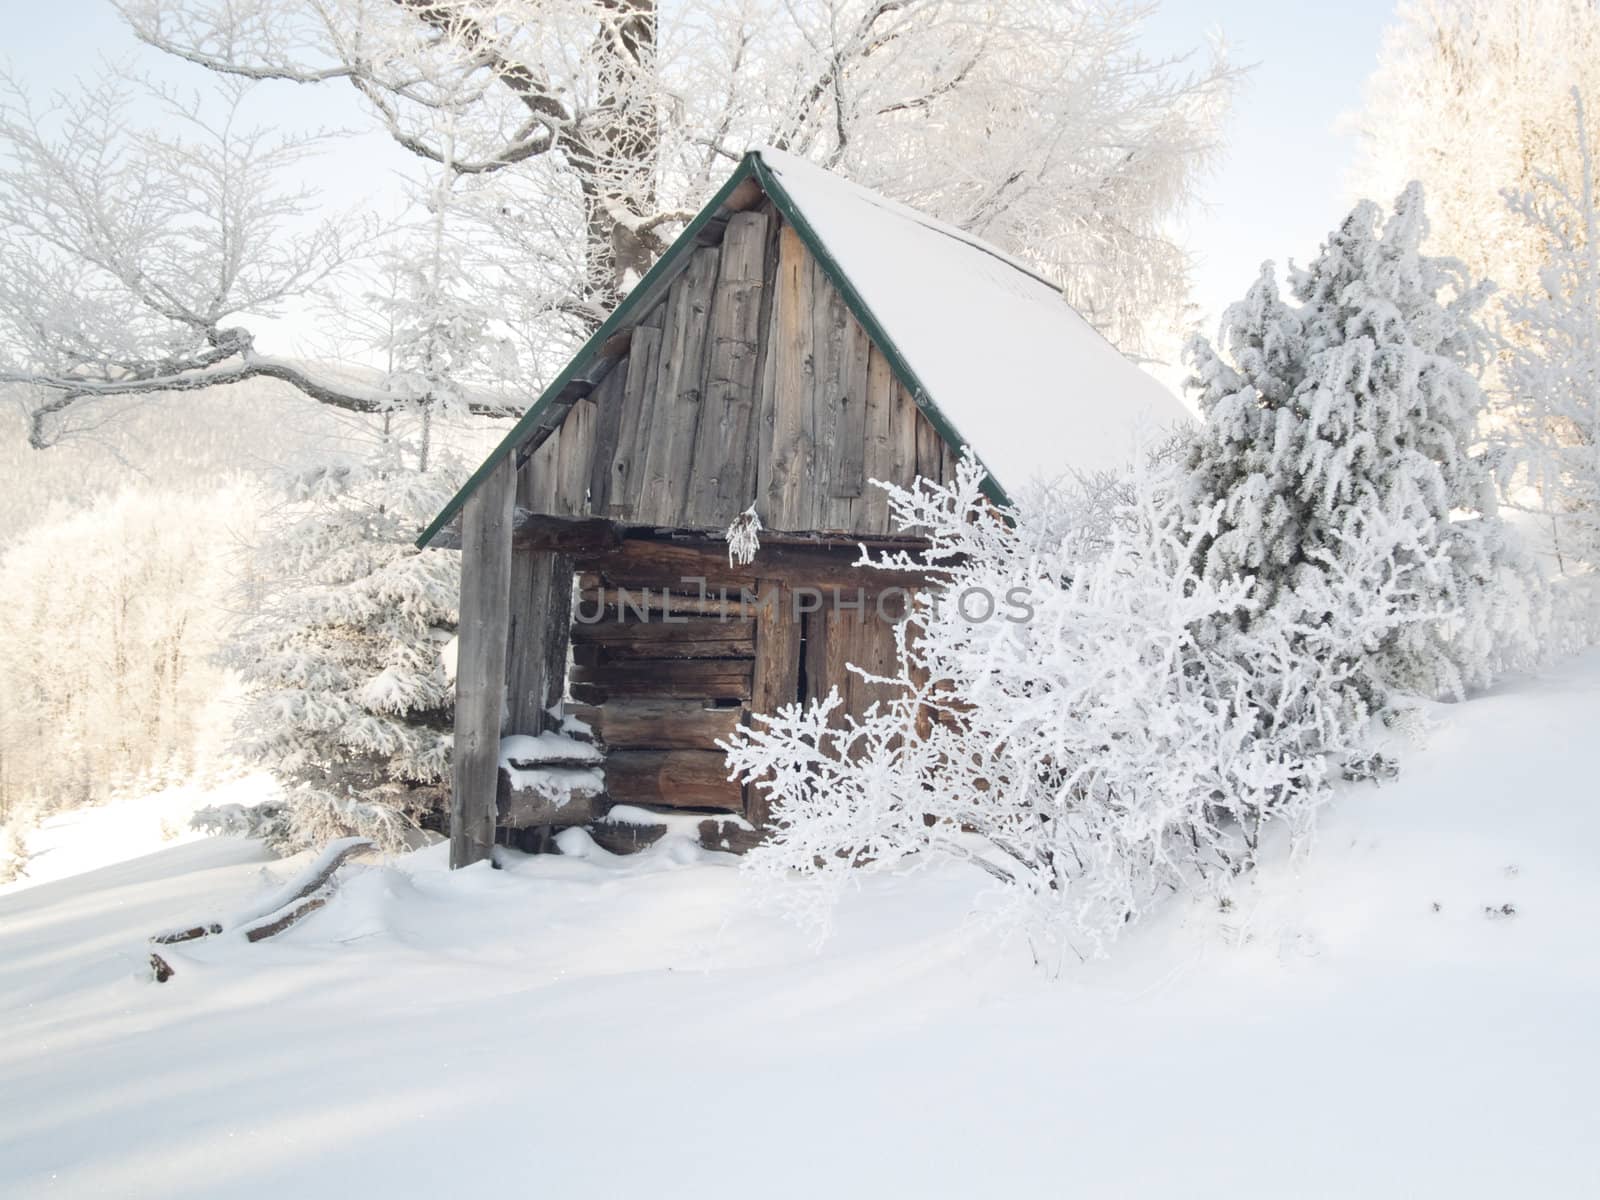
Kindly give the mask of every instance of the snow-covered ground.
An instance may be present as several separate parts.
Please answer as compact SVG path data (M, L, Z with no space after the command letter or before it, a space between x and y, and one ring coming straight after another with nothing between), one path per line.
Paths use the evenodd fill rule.
M867 881L838 917L836 937L814 954L800 933L754 908L731 864L681 846L636 859L515 858L505 871L446 872L442 847L354 871L334 903L276 940L253 945L220 938L169 949L177 978L157 986L145 970L148 934L250 903L294 871L247 841L200 840L0 897L0 1195L114 1197L1011 1195L1301 1197L1600 1196L1600 753L1600 652L1546 675L1447 709L1396 785L1351 788L1329 815L1308 861L1269 863L1230 910L1181 902L1130 934L1109 958L1044 978L1019 945L992 947L965 918L984 881L954 867Z
M0 886L0 895L72 876L153 853L159 849L205 837L189 826L196 809L212 805L235 804L250 807L276 795L280 789L271 776L263 772L251 772L215 784L187 783L103 805L71 809L49 817L23 835L26 859L16 880Z

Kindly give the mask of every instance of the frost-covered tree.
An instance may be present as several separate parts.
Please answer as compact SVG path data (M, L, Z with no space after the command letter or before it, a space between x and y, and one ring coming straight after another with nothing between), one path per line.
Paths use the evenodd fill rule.
M289 851L355 832L397 847L408 831L446 811L454 683L446 649L453 635L457 612L458 562L452 551L415 549L414 532L443 505L464 478L459 466L448 462L417 470L417 419L408 435L385 437L371 459L348 466L310 470L295 478L266 538L254 550L246 615L223 656L244 680L248 693L237 720L239 747L274 771L286 785L285 800L265 834L272 844Z
M1537 286L1507 301L1506 313L1514 328L1513 345L1502 372L1527 469L1527 478L1537 491L1539 508L1552 522L1554 548L1564 567L1571 560L1600 569L1600 229L1595 162L1585 130L1582 97L1573 89L1579 163L1575 183L1547 177L1541 190L1507 194L1510 209L1537 230L1550 255L1539 271Z
M1235 74L1218 53L1198 62L1147 59L1135 45L1144 10L1112 0L994 4L984 0L729 0L659 7L653 0L455 0L440 2L127 0L119 5L137 37L222 88L220 101L151 122L121 81L67 97L60 107L34 106L19 88L0 103L0 250L26 270L0 293L0 376L35 388L35 440L55 440L112 397L272 374L326 403L381 412L388 400L355 380L260 352L251 322L318 285L353 290L332 273L351 259L350 222L324 219L293 160L309 148L232 119L236 101L269 104L274 88L319 87L356 97L368 125L392 144L398 169L415 181L443 166L474 211L474 296L518 351L519 387L497 390L495 375L459 378L482 410L523 402L658 257L747 146L768 142L796 151L976 231L1067 279L1076 305L1129 344L1183 295L1186 260L1166 231L1213 155ZM416 258L428 252L401 230L397 252Z
M454 551L417 550L412 539L465 481L461 464L434 442L438 420L469 409L463 380L496 372L505 347L472 289L472 242L462 236L456 188L460 181L447 152L420 195L416 258L391 263L390 289L369 296L376 351L384 356L383 392L392 398L371 454L346 464L300 472L291 479L287 503L251 560L261 592L227 658L243 675L250 696L237 721L241 747L281 776L289 790L262 833L282 849L297 849L351 833L394 847L419 824L438 825L447 809L454 686L445 648L453 636L459 587L459 557ZM452 112L439 115L440 142L449 150Z
M1576 191L1580 157L1571 116L1569 89L1578 85L1587 97L1600 96L1600 9L1590 0L1405 0L1385 37L1359 122L1365 148L1352 181L1359 195L1389 196L1416 179L1427 189L1432 219L1428 251L1462 260L1474 277L1492 279L1509 295L1534 289L1551 247L1543 230L1518 219L1503 203L1502 189L1543 192L1545 176Z
M1418 605L1443 617L1399 623L1379 643L1357 642L1343 648L1341 656L1364 665L1368 698L1381 704L1384 689L1457 697L1511 665L1532 660L1548 613L1536 571L1496 509L1493 475L1479 444L1483 397L1478 378L1489 344L1477 317L1486 289L1473 285L1461 263L1420 253L1427 228L1420 185L1403 192L1386 223L1370 201L1357 206L1308 267L1294 274L1294 305L1281 298L1269 268L1223 319L1221 351L1199 338L1191 344L1190 361L1205 423L1190 447L1184 502L1194 515L1220 509L1216 530L1197 542L1201 573L1217 582L1247 572L1259 580L1261 601L1281 619L1299 623L1318 621L1317 597L1345 554L1368 547L1375 529L1408 531L1392 543L1391 573L1411 578ZM1415 567L1430 562L1424 589Z
M930 533L942 591L916 604L897 638L896 697L857 720L837 711L839 698L785 708L734 735L729 765L774 799L774 830L744 863L775 895L824 928L833 901L860 870L892 869L913 853L968 862L1001 883L992 911L1005 930L1025 931L1041 958L1063 943L1085 954L1101 949L1164 894L1201 889L1224 895L1233 876L1255 859L1268 823L1302 832L1327 792L1331 758L1360 747L1367 723L1342 647L1383 641L1397 625L1417 618L1416 580L1434 565L1424 548L1396 569L1392 544L1411 532L1384 526L1325 562L1305 592L1321 619L1290 623L1262 599L1254 576L1201 572L1198 543L1214 537L1217 511L1191 515L1162 501L1172 481L1137 479L1100 519L1081 524L1082 504L1062 497L1020 513L996 513L981 498L978 472L966 462L952 485L889 492L898 521Z

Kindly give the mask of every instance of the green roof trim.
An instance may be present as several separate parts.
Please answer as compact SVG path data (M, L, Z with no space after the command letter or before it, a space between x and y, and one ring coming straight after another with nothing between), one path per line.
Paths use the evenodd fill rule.
M845 302L848 309L888 360L894 375L911 393L918 408L952 451L977 455L946 416L774 172L761 159L758 151L747 152L725 183L568 363L416 540L417 547L424 549L461 510L469 496L481 485L504 455L515 451L570 384L591 368L605 342L628 325L634 314L659 300L663 287L675 277L702 229L716 218L738 186L753 176L784 219L792 226ZM986 467L981 491L997 505L1009 506L1009 496Z

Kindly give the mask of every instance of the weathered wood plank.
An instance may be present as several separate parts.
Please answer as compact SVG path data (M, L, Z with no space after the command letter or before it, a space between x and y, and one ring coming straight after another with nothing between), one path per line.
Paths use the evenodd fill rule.
M893 678L896 673L898 659L894 623L880 618L876 611L869 611L863 618L856 621L850 631L850 647L847 657L849 663L879 677ZM847 710L858 719L863 718L873 703L885 705L903 690L898 685L869 682L850 670L846 692Z
M891 441L896 384L889 361L875 346L869 348L863 440L863 465L864 485L857 511L857 527L869 533L887 533L890 527L887 493L872 480L903 482L895 473Z
M760 210L734 214L725 234L705 356L704 401L695 443L692 484L682 522L688 526L722 527L756 499L754 420L767 219Z
M616 750L608 753L605 765L607 793L614 803L659 805L675 808L700 808L739 812L743 807L742 786L729 778L725 757L720 751L690 750Z
M725 587L737 596L741 588L753 589L761 577L782 577L795 586L839 587L852 592L859 587L869 596L890 588L921 586L926 578L919 572L871 569L853 565L859 553L853 548L832 548L811 545L774 543L763 545L750 565L731 567L720 549L667 540L630 539L596 556L576 556L580 569L597 574L609 587L638 588L667 586L693 595L701 585L714 592Z
M809 411L809 423L814 451L805 528L826 529L833 523L831 502L836 486L838 439L843 436L844 411L849 384L849 328L853 322L841 294L833 287L819 261L810 260L814 366Z
M658 360L652 427L648 429L640 477L641 491L636 519L643 523L676 524L682 522L691 476L695 444L701 416L704 352L720 261L720 246L697 248L683 274L673 283L664 313L663 334Z
M908 390L896 380L894 390L890 422L889 477L903 487L911 488L917 476L917 427L924 421ZM890 517L890 528L899 533Z
M960 457L958 451L952 448L949 443L941 439L940 452L940 467L942 480L948 484L954 484L957 474L957 464Z
M509 597L506 663L506 690L507 718L503 732L536 734L544 729L543 704L545 682L538 668L544 658L540 652L542 600L534 598L547 587L548 555L513 546Z
M776 374L776 356L774 345L778 283L778 267L783 220L769 200L759 206L768 221L763 253L761 302L758 323L758 342L752 422L752 439L754 458L753 493L755 507L765 524L767 488L770 481L773 420L773 397Z
M728 621L755 617L754 595L748 599L737 589L722 593L714 589L708 594L674 592L659 586L619 588L601 586L597 576L591 573L584 576L582 589L576 598L582 621L597 624L604 620L615 619L619 613L634 614L644 612L677 618L683 616L709 616Z
M640 459L648 442L654 415L654 404L662 331L651 324L642 324L635 328L615 428L597 427L597 434L591 508L595 514L629 518L636 513L641 490ZM659 310L653 316L658 321L662 318Z
M812 293L813 273L809 255L799 235L788 225L780 231L775 300L771 322L772 394L769 404L772 414L771 446L762 458L767 474L760 490L766 501L762 512L764 523L774 530L799 530L812 528L809 510L811 466L814 450L809 414L813 366Z
M667 833L665 824L643 824L608 820L602 817L588 830L596 845L612 854L626 855L640 852L652 845Z
M569 628L571 624L574 568L570 556L547 553L535 555L525 607L512 613L512 621L522 627L514 669L508 679L509 732L534 734L556 726L551 710L558 707L565 689Z
M702 701L665 699L645 700L621 699L598 705L574 705L573 715L588 724L608 749L715 749L717 741L727 739L740 724L745 710L739 706L713 706Z
M623 380L623 372L614 368L590 396L576 401L561 427L558 446L555 493L551 507L558 516L590 516L588 497L592 467L592 455L596 421L603 406L611 404Z
M916 475L934 484L943 483L942 460L943 440L929 420L919 410L915 428L916 448Z
M561 432L558 427L534 451L518 471L517 508L545 514L553 513L559 478L559 451Z
M735 854L744 854L757 845L767 836L767 831L759 828L751 829L736 821L709 818L698 824L699 841L702 847L709 850L717 850Z
M593 826L590 832L596 844L613 854L624 855L638 852L657 842L667 832L665 823L643 824L602 820ZM701 847L741 855L761 842L765 835L763 831L749 829L735 819L710 816L698 823L697 831Z
M753 656L755 649L755 623L750 621L720 621L713 617L675 617L669 621L610 620L592 624L574 623L571 636L575 645L602 647L611 661L648 658L728 658Z
M575 701L588 704L603 704L618 699L682 699L748 701L751 694L751 659L680 659L665 661L606 663L595 665L573 664L570 691Z
M750 711L757 714L773 714L782 706L800 700L800 674L802 621L795 611L793 596L781 580L763 579L760 584ZM746 817L760 829L771 817L768 794L759 784L747 788Z
M765 714L775 713L780 706L800 700L799 681L801 622L791 590L780 579L762 579L758 585L755 628L755 661L753 671L752 711Z
M870 359L872 347L866 332L852 316L847 315L839 382L840 403L835 441L832 448L835 458L830 496L837 499L853 499L861 497L864 492ZM843 521L839 528L855 528L851 521L855 506L834 504L829 506L835 522Z
M726 636L706 638L677 638L667 641L648 643L626 642L587 642L572 646L572 660L575 665L587 667L685 659L704 659L723 660L753 657L751 645Z
M555 767L546 772L548 784L541 787L521 787L514 784L511 774L503 769L499 771L497 782L497 824L504 828L523 829L539 825L563 827L586 824L593 820L599 807L597 802L604 793L604 784L598 778L599 772L577 767Z
M464 511L453 782L450 866L459 869L490 855L494 842L498 755L504 697L512 555L511 524L515 497L514 458L508 454L468 499Z

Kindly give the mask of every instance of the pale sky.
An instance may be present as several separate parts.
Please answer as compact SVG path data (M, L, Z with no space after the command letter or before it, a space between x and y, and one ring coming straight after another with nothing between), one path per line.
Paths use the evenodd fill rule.
M1216 174L1205 183L1203 208L1187 222L1185 237L1196 258L1195 295L1205 331L1211 333L1222 307L1242 294L1263 259L1306 261L1351 203L1346 177L1355 155L1356 137L1339 125L1359 108L1362 84L1374 65L1383 28L1392 16L1395 0L1165 0L1148 23L1146 42L1151 55L1164 55L1199 46L1212 34L1222 35L1235 62L1254 64L1228 126L1229 149ZM76 74L92 71L97 58L133 58L169 80L205 86L204 71L174 63L138 46L107 0L60 0L13 24L0 55L29 85L67 87ZM396 191L388 168L405 160L375 133L317 162L316 183L336 206L353 204L374 191L392 198ZM268 91L256 119L299 127L360 121L352 96L338 89L278 86ZM316 353L314 345L272 346L285 352Z
M1228 129L1229 147L1220 168L1204 187L1204 209L1191 217L1186 239L1196 260L1194 300L1204 315L1204 331L1210 334L1223 307L1242 296L1263 260L1306 262L1352 204L1345 177L1355 158L1358 138L1340 130L1341 120L1359 111L1364 81L1375 65L1382 32L1394 14L1395 0L1165 0L1149 23L1147 42L1151 54L1173 54L1203 42L1208 35L1221 32L1234 62L1255 64L1238 98Z

